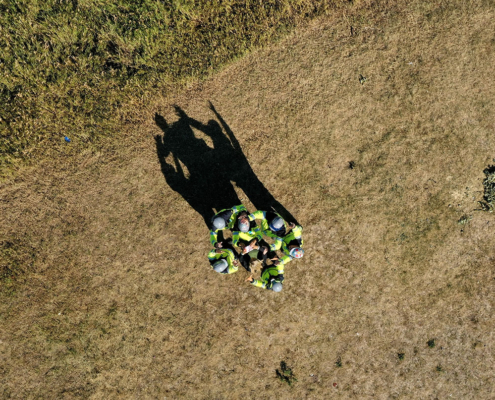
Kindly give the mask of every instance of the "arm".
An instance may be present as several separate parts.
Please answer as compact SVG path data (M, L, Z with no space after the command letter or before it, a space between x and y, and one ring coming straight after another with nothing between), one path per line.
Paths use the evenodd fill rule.
M252 221L256 219L262 220L266 219L266 212L261 210L258 210L248 216L249 221Z
M218 230L211 230L210 233L210 242L213 247L216 247L216 245L218 237Z
M234 273L238 271L238 266L234 265L229 265L229 267L223 272L226 274L230 274Z
M283 239L275 235L274 236L266 235L275 239L275 241L274 243L270 245L270 250L275 251L281 249L283 241Z
M276 240L278 239L282 239L282 238L278 236L269 229L265 229L264 231L263 229L263 234L266 236Z
M281 282L284 280L283 275L278 272L274 267L270 267L267 271L264 272L261 278L262 279L255 280L251 277L250 276L247 280L253 285L260 288L267 289L267 285L268 285L270 281L275 280ZM268 271L268 276L267 274Z
M235 259L234 253L229 249L224 249L222 253L223 255L226 259L229 265L227 269L223 271L223 274L230 274L234 273L238 271L238 264Z
M236 232L233 232L232 240L232 244L235 246L239 247L239 239L240 241L239 233L241 232L237 231L234 231Z
M266 289L266 284L260 280L254 280L250 283L254 286L257 287L264 289Z
M233 213L237 213L241 211L247 211L246 207L242 204L240 205L239 205L232 207L232 211Z
M295 224L291 222L291 223L288 224L286 228L286 235L290 233L290 231L296 227L296 225Z
M214 113L217 118L224 129L234 148L237 152L241 152L242 154L242 150L240 145L235 136L230 128L217 111L211 102L210 103L210 108Z
M296 239L299 244L299 247L302 247L303 245L302 232L303 230L301 226L300 225L296 225L298 226L293 227L292 231L294 235L295 241Z
M264 281L260 280L254 280L252 276L249 277L245 280L251 283L251 284L257 287L259 287L265 289L266 289L266 284Z
M229 262L229 263L233 264L236 259L233 251L229 249L225 249L223 250L227 257L227 259Z
M216 252L215 250L211 250L208 254L208 259L211 261L215 261L217 260L216 256Z
M206 125L192 118L191 118L184 113L184 115L187 119L190 126L199 130L206 134L208 131L209 133L209 129L208 125Z
M251 230L251 232L253 236L253 240L256 239L257 239L258 242L262 240L262 231L260 227L257 226Z
M232 230L236 221L236 219L239 213L243 211L247 211L245 206L241 204L233 207L230 209L228 209L229 215L226 221L226 224L228 228Z
M286 265L292 260L290 256L284 255L283 257L276 261L275 262L274 264L276 265L278 274L281 275L283 275L284 274L285 266Z

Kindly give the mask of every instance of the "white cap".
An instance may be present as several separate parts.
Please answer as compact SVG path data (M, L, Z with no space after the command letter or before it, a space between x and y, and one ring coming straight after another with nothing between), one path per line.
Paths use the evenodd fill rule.
M221 229L225 228L226 224L224 219L220 217L215 217L217 218L214 218L212 222L213 222L213 226L217 229Z
M281 291L283 286L282 285L280 282L274 282L272 286L272 290L275 292L279 292Z
M219 260L213 264L213 268L216 272L220 273L227 269L228 265L227 261L225 259L221 259Z

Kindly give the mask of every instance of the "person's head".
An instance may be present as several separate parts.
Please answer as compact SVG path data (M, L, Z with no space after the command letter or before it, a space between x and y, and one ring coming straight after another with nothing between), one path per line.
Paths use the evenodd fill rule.
M212 222L215 229L224 229L226 225L224 219L220 217L215 217Z
M275 292L279 292L281 291L283 287L282 283L278 282L274 282L272 285L271 289Z
M238 223L237 223L239 231L244 232L244 233L249 231L250 227L250 222L248 218L248 213L245 211L243 211L238 214Z
M213 264L213 268L216 272L221 273L227 269L228 265L227 261L224 259L220 259Z
M238 227L239 231L244 233L248 232L250 228L250 224L249 219L248 221L246 217L245 219L239 219L238 223Z
M304 254L304 250L302 248L294 246L290 250L290 256L297 259L302 258Z
M246 212L242 212L238 215L237 222L237 226L239 231L244 232L248 232L250 227L250 222L248 218L248 214Z
M280 217L276 217L269 223L269 227L272 231L276 232L281 231L284 227L284 223L282 218Z

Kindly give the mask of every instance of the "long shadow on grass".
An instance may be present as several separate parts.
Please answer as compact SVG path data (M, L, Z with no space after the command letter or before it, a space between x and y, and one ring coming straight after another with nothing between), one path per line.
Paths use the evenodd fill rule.
M292 222L297 222L294 218L269 192L255 174L243 152L238 141L230 128L210 102L210 107L219 121L210 120L206 125L190 117L178 106L174 106L179 119L172 124L168 124L164 117L158 114L155 115L155 122L163 131L163 136L158 135L155 137L157 153L165 180L173 190L179 193L203 218L208 227L215 212L241 203L233 187L232 182L242 189L257 209L262 210L275 210L285 219ZM213 143L213 149L208 146L204 140L196 137L192 128L198 129L211 139Z

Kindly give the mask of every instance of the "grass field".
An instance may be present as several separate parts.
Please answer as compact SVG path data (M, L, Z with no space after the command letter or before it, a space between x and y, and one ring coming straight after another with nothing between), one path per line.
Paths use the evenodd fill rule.
M494 397L494 276L493 213L480 210L486 167L495 164L494 110L495 12L492 2L441 2L434 4L414 1L407 5L361 3L361 7L318 18L279 42L250 53L204 81L194 82L178 94L153 97L134 112L135 124L122 124L119 138L104 137L97 148L66 145L55 156L30 167L23 167L0 187L0 230L2 278L0 309L0 385L2 398L70 398L325 399L329 398L432 399L488 399ZM201 215L187 201L189 192L172 188L163 163L182 168L186 182L198 174L210 183L216 177L190 160L175 163L173 154L158 158L155 136L169 138L165 124L157 125L157 115L178 133L192 129L191 148L204 153L196 162L213 161L228 166L211 133L220 131L240 144L245 178L254 172L265 188L304 228L306 256L287 265L283 292L276 294L249 286L244 270L228 277L215 274L207 264L208 230ZM253 210L258 199L240 179L232 185L239 200Z
M67 134L78 149L98 148L100 138L119 136L121 122L139 124L139 111L160 93L171 93L194 79L202 79L249 51L280 38L296 26L303 25L316 16L331 12L345 4L331 0L318 1L312 0L223 0L197 1L188 0L166 1L149 0L104 2L99 0L17 0L0 3L0 169L0 180L14 174L20 165L56 156Z

